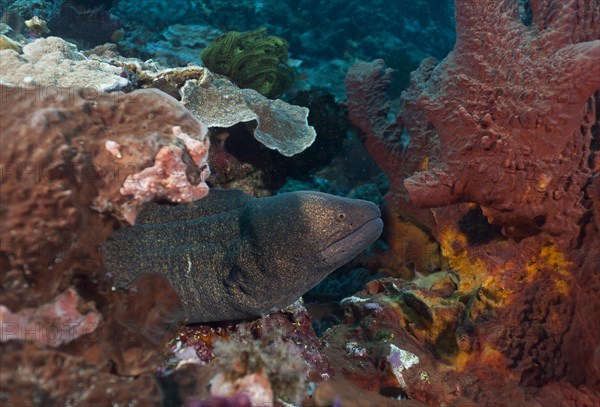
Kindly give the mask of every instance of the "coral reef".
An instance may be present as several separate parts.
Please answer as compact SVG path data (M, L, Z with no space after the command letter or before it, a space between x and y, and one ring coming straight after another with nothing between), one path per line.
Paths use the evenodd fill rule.
M8 13L13 13L19 15L25 19L30 19L36 16L47 21L56 16L56 15L61 9L63 1L47 0L40 0L36 1L26 0L16 0L12 1L3 1L1 5L2 7L2 11Z
M468 399L491 400L491 405L506 405L496 394L499 388L516 405L533 405L535 397L520 392L514 380L504 374L507 370L497 352L492 348L481 349L481 354L473 355L467 364L464 359L456 358L451 348L469 349L473 344L468 333L456 329L465 312L464 304L453 299L455 293L453 289L445 292L422 288L417 285L419 281L408 283L400 279L385 279L370 282L363 291L346 300L345 322L326 331L323 338L329 345L324 352L335 367L339 367L334 376L349 379L361 388L373 392L406 397L435 405L460 405ZM477 376L486 378L486 386L479 386ZM445 276L438 276L438 282Z
M132 0L18 0L1 2L0 51L0 403L15 405L125 405L248 406L256 404L322 406L475 406L591 406L600 405L600 326L597 321L600 294L600 4L595 0L456 0L395 2L374 1ZM126 288L114 287L115 277L102 260L103 244L116 229L134 223L140 207L158 199L164 204L202 199L209 187L240 188L258 198L306 188L381 203L386 236L288 308L253 320L185 325L185 301L163 275L144 274ZM261 226L276 250L291 252L273 232L269 218ZM211 64L210 48L227 57L218 68L199 67L203 47L206 66ZM131 255L116 259L127 270ZM241 62L251 71L236 77ZM341 80L346 72L347 104ZM265 60L272 64L261 79ZM253 44L233 44L240 37ZM288 238L295 231L278 228ZM361 134L352 133L348 118Z
M34 307L50 300L68 287L75 276L81 273L92 280L100 276L100 246L117 225L111 218L99 216L97 211L132 221L141 201L120 193L126 179L154 165L153 161L161 149L181 142L180 150L194 156L173 133L173 125L179 125L183 131L203 144L206 127L173 99L158 90L141 90L126 94L90 94L81 89L40 87L16 88L2 86L1 132L2 188L1 230L2 252L2 303L14 312L24 307ZM177 200L185 199L187 184L201 185L207 169L203 163L199 168L191 158L186 164L190 178L183 190L179 182L162 185L169 191L155 191L160 196ZM106 140L120 144L121 159L106 149ZM191 174L201 175L192 179Z
M468 305L466 310L450 316L444 331L456 337L437 342L409 330L408 341L418 338L432 346L433 354L444 352L447 356L427 367L428 384L406 381L405 391L413 398L435 404L449 401L450 390L431 390L436 386L457 383L451 399L465 397L478 403L494 404L498 388L517 405L544 404L548 392L575 405L586 405L600 396L596 353L600 332L592 309L598 306L597 250L591 254L587 248L598 245L597 174L598 91L600 87L600 8L592 2L567 1L558 13L551 1L533 1L527 13L515 1L456 3L457 41L454 51L441 62L427 58L411 76L411 85L402 95L402 107L394 122L388 121L390 106L385 97L391 74L381 61L356 64L347 75L350 120L366 134L366 146L390 178L391 192L386 196L390 253L384 261L391 270L399 270L408 246L415 244L420 255L457 275L457 293L449 303ZM433 246L405 239L394 240L408 223L436 240ZM421 316L414 318L438 325L425 299L407 301L403 293L404 302ZM423 362L432 359L426 353L415 352ZM492 378L486 370L498 368ZM422 265L415 272L429 273Z
M158 383L149 372L133 379L121 377L100 370L93 364L80 357L52 349L40 349L22 342L12 342L3 346L0 355L0 363L3 367L0 373L1 393L4 403L12 405L42 405L46 406L75 404L92 405L103 405L115 403L126 404L134 400L149 406L157 406L161 403L162 391ZM16 366L20 368L7 369Z
M190 0L174 0L167 2L160 0L145 0L143 3L135 0L119 0L113 10L116 15L130 22L144 23L147 27L162 29L172 24L183 23L189 18L194 15L194 6Z
M9 49L16 51L17 53L21 53L22 52L21 45L16 41L2 34L1 36L0 34L0 50L4 50Z
M201 65L202 63L198 50L206 47L213 40L222 34L222 31L208 25L193 24L174 24L167 27L162 33L162 38L155 41L148 41L143 44L140 54L146 54L151 55L154 60L166 66L184 66L190 63Z
M83 335L93 332L97 327L101 317L94 309L93 305L88 305L90 309L85 315L78 312L78 303L82 302L76 291L71 287L57 297L52 303L45 304L36 309L23 309L16 313L12 313L6 306L0 304L0 341L4 342L10 340L29 340L41 345L47 345L55 347L68 343Z
M236 31L228 32L218 37L202 50L201 57L204 65L213 72L226 76L242 88L253 89L267 97L273 98L281 95L292 82L293 74L291 69L286 63L288 56L288 44L284 39L276 36L267 36L265 27L256 30L242 33Z
M50 85L84 87L90 95L99 91L128 90L135 88L157 88L183 102L195 115L211 127L229 128L243 122L259 142L288 156L297 154L311 145L316 136L315 130L307 122L308 110L279 100L272 101L249 89L241 90L224 78L220 78L199 66L162 69L152 62L143 62L137 59L120 57L114 46L106 45L82 53L72 44L56 37L39 39L25 46L25 55L7 54L0 64L3 69L0 80L10 84L36 86ZM240 163L226 151L220 152L225 136L217 135L215 139L215 175L212 179L220 186L232 181L232 174L236 180L241 180L255 169L249 163ZM137 196L138 203L148 201L141 196L147 185L128 181L125 190ZM199 197L203 194L198 183L188 187L188 196L185 201ZM165 158L174 156L173 163L178 160L178 147L171 146L160 155ZM173 185L181 180L180 188L184 188L185 180L169 179L163 179L160 183ZM162 160L157 163L153 174L162 171ZM47 69L45 63L51 60L57 62L52 69ZM249 177L255 176L257 189L263 181L253 173ZM128 217L133 222L134 211ZM151 173L149 168L141 177ZM243 143L252 144L249 140L245 139ZM251 188L247 188L248 193L254 193ZM196 174L204 178L205 174ZM181 161L179 167L184 168Z
M101 295L97 302L104 303L105 321L94 334L83 338L68 351L77 355L82 353L89 361L94 361L100 369L105 368L104 364L110 363L111 370L122 376L138 376L148 372L154 372L163 361L168 353L168 344L176 334L185 315L181 300L167 279L159 275L148 274L139 278L129 286L126 291L117 291L110 294L96 292L96 296Z
M208 192L208 187L205 182L210 173L207 163L208 143L206 136L207 128L203 128L200 137L204 142L197 140L182 132L181 127L176 126L172 128L174 138L184 141L185 149L174 144L161 147L156 155L153 167L148 167L137 173L127 176L120 191L121 195L132 195L134 204L138 206L147 202L164 199L171 202L189 203L204 197ZM190 156L197 169L195 174L189 174L187 163L183 160L184 150ZM135 220L129 213L126 218L132 225ZM118 159L123 158L119 149L116 155ZM116 143L108 139L107 143Z
M451 50L455 37L452 16L452 1L444 0L433 2L421 0L397 2L392 6L384 0L373 0L368 2L352 0L335 0L325 3L313 0L300 0L295 2L238 0L207 0L202 3L202 10L197 16L200 22L209 24L224 30L250 30L255 28L258 21L272 32L289 40L291 55L304 61L298 70L300 74L308 76L306 83L301 89L308 90L313 86L327 87L339 98L343 98L344 90L341 78L351 63L357 59L385 58L398 73L395 79L398 89L406 86L409 73L417 67L422 59L431 56L442 58Z
M292 402L297 405L302 402L308 385L328 378L332 368L323 354L323 346L316 337L311 325L311 319L303 305L299 301L281 311L254 321L227 324L188 326L180 330L179 334L172 346L172 355L165 369L168 371L175 366L174 377L192 366L201 366L207 373L207 377L198 376L198 381L188 390L180 386L179 395L182 399L191 401L200 396L207 398L211 395L232 396L239 393L241 386L256 382L257 378L268 379L258 381L262 396L272 391L272 398L267 404L277 401ZM219 377L217 382L210 380Z
M154 405L172 396L162 390L171 385L176 397L192 402L211 398L207 385L221 371L224 385L255 373L269 382L259 382L272 388L274 399L299 400L305 396L306 382L293 380L278 381L278 369L269 373L249 372L229 381L235 366L211 364L212 357L201 359L202 351L180 352L180 367L161 379L154 375L155 370L169 355L166 347L183 315L180 300L162 276L147 276L125 291L113 291L111 275L101 262L101 248L107 237L122 223L133 222L139 206L150 199L188 200L197 197L188 195L189 187L205 192L207 128L175 99L156 89L144 89L125 94L119 92L103 93L83 88L59 88L44 86L12 87L3 85L1 89L1 228L1 285L2 323L19 322L17 331L7 330L2 347L2 362L9 374L1 374L2 389L25 389L21 392L2 393L0 397L13 403L54 405L73 402L94 403L140 401ZM315 383L327 378L328 365L304 307L296 307L247 324L230 324L229 336L246 326L257 344L252 351L263 352L258 346L272 347L266 354L273 370L295 348L296 355L287 366L307 367L306 380ZM189 81L198 80L205 71L197 67L168 71L154 70L151 65L121 58L103 46L92 53L119 68L135 86L149 86L161 79L161 85L176 92ZM43 337L29 337L23 324L47 323L67 323L69 330L56 348ZM231 339L242 348L244 337L240 334ZM24 367L19 374L10 374L17 364ZM277 125L284 126L287 119L284 114ZM270 332L261 339L262 326ZM205 360L206 366L188 362ZM302 108L305 129L307 109ZM198 328L211 331L212 326L204 325ZM260 96L263 105L273 103ZM79 383L87 383L88 388L77 387ZM241 400L238 392L232 400ZM68 50L77 51L65 43Z
M270 100L251 89L240 89L227 80L207 72L199 81L193 80L188 80L181 90L183 104L209 127L218 127L227 128L239 123L256 122L256 127L253 132L256 139L268 148L276 150L285 156L290 156L300 153L314 142L316 135L314 128L308 125L307 119L309 112L307 108L291 105L280 100Z
M167 282L159 276L147 276L139 280L127 293L109 293L98 291L97 287L86 289L80 285L76 290L94 296L94 300L103 310L103 319L97 326L96 311L87 313L84 317L93 319L87 322L71 318L78 314L73 301L80 302L75 290L70 288L51 305L44 305L33 312L40 327L18 327L26 332L25 341L18 340L14 334L7 337L8 341L1 344L0 396L5 402L23 405L62 405L71 403L98 404L141 402L150 405L159 405L163 398L163 391L153 372L162 361L167 348L163 347L164 339L173 337L175 324L181 317L181 304ZM62 325L70 327L68 331L51 331L55 341L49 342L44 340L50 329ZM58 347L54 346L59 333L67 335ZM22 310L19 314L23 315L31 311Z
M83 49L114 41L124 34L120 22L111 11L112 4L116 0L86 1L69 0L64 2L57 15L49 21L48 28L53 35L68 39L76 43L79 47Z
M38 37L42 35L42 34L46 34L50 32L45 21L34 15L31 19L25 21L25 25L32 33L34 35Z
M409 73L417 67L422 59L431 56L442 59L450 49L455 39L452 4L451 0L441 0L434 3L422 0L391 4L382 0L366 2L355 0L344 1L334 0L325 5L316 0L302 0L291 2L240 0L205 0L201 2L189 0L176 0L166 3L162 0L150 0L142 2L127 0L103 0L98 2L50 0L11 0L2 4L6 14L20 15L24 20L37 16L47 21L52 35L63 37L76 44L82 49L108 42L118 43L121 54L155 61L166 66L183 66L190 62L200 64L199 51L222 32L254 30L259 22L271 32L288 40L291 54L296 60L289 62L299 74L292 90L309 90L314 86L327 88L340 100L344 98L343 76L350 65L357 59L384 58L398 72L394 79L398 92L407 85Z
M253 404L271 404L277 398L293 404L299 404L305 396L308 365L302 358L299 347L292 342L285 343L281 338L284 332L271 334L274 338L269 339L267 335L259 340L240 338L233 338L226 342L222 341L217 342L214 347L215 362L221 370L213 379L211 385L211 391L214 395L229 396L239 393L248 393Z
M129 86L129 80L121 76L122 70L101 61L89 59L77 50L76 46L57 37L39 38L38 40L24 46L22 55L12 49L5 49L0 51L0 83L16 86L35 85L70 87L87 87L90 91L107 92L121 90Z

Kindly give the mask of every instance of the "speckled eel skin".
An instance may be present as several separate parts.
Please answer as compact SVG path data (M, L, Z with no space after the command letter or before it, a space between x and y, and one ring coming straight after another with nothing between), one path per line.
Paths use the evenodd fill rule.
M280 309L292 303L337 268L348 262L376 240L381 233L383 225L378 207L371 202L306 191L288 193L266 198L254 198L238 190L212 190L205 198L188 205L167 205L151 204L140 213L135 226L122 228L113 234L104 247L104 261L107 268L114 275L116 286L123 287L143 273L160 273L168 278L183 302L190 323L244 319L257 317Z

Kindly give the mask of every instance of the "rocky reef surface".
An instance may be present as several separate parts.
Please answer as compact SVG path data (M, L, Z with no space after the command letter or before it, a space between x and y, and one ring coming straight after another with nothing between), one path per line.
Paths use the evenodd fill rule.
M322 10L310 6L315 2L193 1L102 1L29 2L19 0L3 6L2 36L0 64L0 405L142 405L471 406L593 406L600 403L600 345L600 182L600 5L593 0L463 1L434 10L428 2L415 1L410 7L425 9L415 20L386 9L384 2L331 1ZM141 206L148 202L184 203L203 198L210 188L240 188L257 197L304 188L371 200L383 206L385 238L289 307L256 320L186 326L181 302L167 280L154 274L142 277L127 289L115 289L101 258L102 245L115 229L133 224ZM297 78L282 101L269 99L199 65L199 51L225 30L254 30L256 20L288 40ZM444 58L454 38L448 9L456 11L456 45ZM307 25L331 15L336 9L337 20Z

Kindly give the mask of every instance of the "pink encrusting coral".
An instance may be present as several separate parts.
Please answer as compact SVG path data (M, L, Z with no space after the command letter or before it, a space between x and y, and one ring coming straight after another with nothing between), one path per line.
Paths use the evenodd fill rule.
M210 174L207 164L207 159L209 144L208 139L200 141L191 137L187 134L183 132L180 126L174 126L172 130L175 137L183 141L196 166L202 168L204 172L202 175L203 180L207 178ZM206 137L207 127L203 132L202 137Z
M101 319L101 315L90 305L86 305L88 310L82 314L78 308L83 302L74 288L69 288L52 301L37 308L31 308L23 309L17 312L11 312L5 305L0 305L0 341L19 340L31 341L39 345L44 345L55 347L71 342L81 336L95 331Z
M209 189L205 182L210 173L207 162L209 142L207 137L202 142L194 139L182 132L181 128L177 126L173 128L173 135L178 139L182 140L187 149L185 153L189 155L197 167L196 181L192 182L187 174L188 166L184 161L184 149L176 145L170 145L161 147L156 156L154 165L126 178L120 192L124 195L132 195L135 203L134 208L126 213L125 217L130 223L134 223L137 205L157 199L166 199L172 202L189 203L205 196Z

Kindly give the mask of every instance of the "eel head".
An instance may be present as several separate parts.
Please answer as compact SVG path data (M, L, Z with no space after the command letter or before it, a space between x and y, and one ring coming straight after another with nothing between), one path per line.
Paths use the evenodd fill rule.
M307 191L300 191L255 200L249 203L241 219L240 227L250 246L261 272L253 276L254 297L263 299L276 297L272 309L276 309L290 304L313 287L334 270L350 261L377 239L382 232L383 224L379 208L369 201L340 197L322 193ZM263 287L276 288L277 295L273 296L273 290L262 292Z

